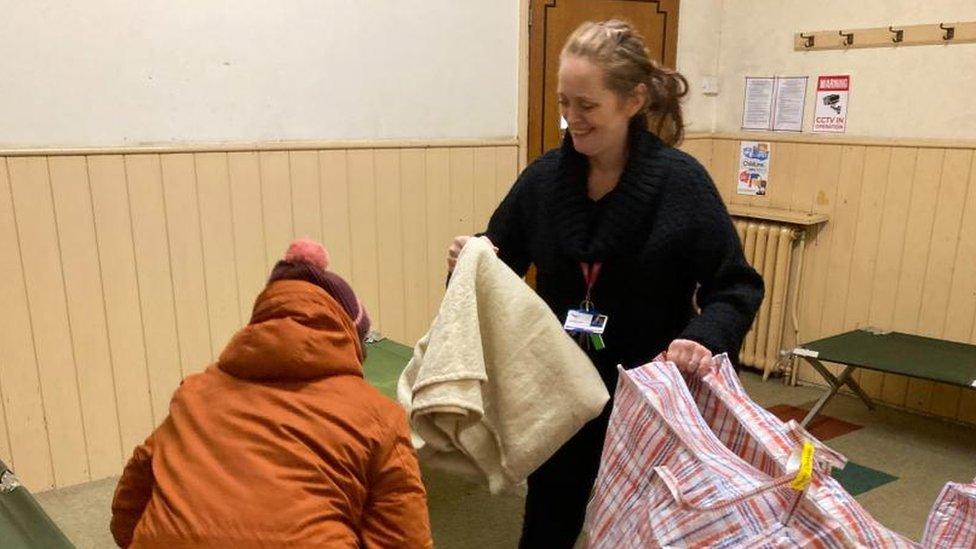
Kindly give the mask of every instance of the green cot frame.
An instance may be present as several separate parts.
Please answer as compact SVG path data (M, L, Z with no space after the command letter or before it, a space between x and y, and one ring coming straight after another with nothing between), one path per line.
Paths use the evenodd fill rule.
M875 405L851 375L857 368L861 368L948 384L971 389L976 388L976 346L897 332L883 332L872 329L859 329L807 343L791 351L793 355L809 363L828 382L829 388L808 413L801 424L805 427L815 418L842 386L847 385L871 410ZM824 361L843 365L844 369L837 377L824 365Z

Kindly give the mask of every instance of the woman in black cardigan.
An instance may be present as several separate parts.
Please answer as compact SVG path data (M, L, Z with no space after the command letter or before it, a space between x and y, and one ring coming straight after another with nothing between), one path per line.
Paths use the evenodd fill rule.
M585 23L569 38L560 58L558 96L561 112L569 126L562 146L545 154L527 167L492 217L485 236L497 247L499 255L517 274L524 275L531 263L537 267L537 291L561 320L584 303L608 317L602 343L584 336L581 341L612 394L616 384L616 366L637 367L666 349L668 358L687 371L701 367L714 354L728 352L733 360L763 298L763 280L746 262L726 208L706 171L694 158L674 148L684 133L679 101L688 89L684 77L651 61L640 35L626 22ZM572 547L582 525L587 501L597 473L610 409L610 404L601 416L591 422L530 477L521 547ZM468 237L457 237L448 254L451 267Z

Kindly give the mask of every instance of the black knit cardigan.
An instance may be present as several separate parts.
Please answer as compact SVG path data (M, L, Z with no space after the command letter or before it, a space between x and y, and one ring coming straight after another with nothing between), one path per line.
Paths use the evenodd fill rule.
M708 174L692 156L662 143L655 135L643 129L630 130L627 162L617 187L597 202L587 196L588 159L574 149L568 133L561 147L545 154L526 168L491 218L486 234L499 249L499 255L518 275L524 275L531 263L537 267L537 291L562 322L569 308L578 308L586 293L580 262L602 262L603 268L592 295L596 309L610 317L604 335L606 349L588 352L611 390L616 382L616 364L631 368L650 361L675 338L693 339L715 353L728 352L736 364L738 350L763 297L763 280L746 262L729 214Z

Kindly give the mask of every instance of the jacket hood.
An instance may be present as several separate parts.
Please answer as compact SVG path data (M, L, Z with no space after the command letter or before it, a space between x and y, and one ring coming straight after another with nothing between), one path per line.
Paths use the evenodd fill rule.
M217 364L219 369L237 378L266 381L305 381L335 375L362 375L363 350L354 325L340 305L322 289L308 282L296 280L281 280L269 284L256 300L250 324L237 332L220 355Z

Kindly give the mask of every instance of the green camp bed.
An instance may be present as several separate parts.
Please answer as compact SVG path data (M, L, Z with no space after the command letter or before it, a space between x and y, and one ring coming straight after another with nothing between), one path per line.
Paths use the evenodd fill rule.
M377 342L367 344L366 349L367 354L363 369L366 380L385 395L396 400L396 389L398 380L401 373L406 366L413 354L413 349L388 339L384 339Z
M36 548L53 549L74 547L71 543L50 518L26 488L22 486L14 475L1 460L0 462L0 547L7 549Z
M896 332L885 332L875 329L865 328L814 341L793 350L791 354L808 362L827 381L829 388L813 407L802 422L802 426L807 426L833 397L842 386L847 385L870 409L874 408L872 401L852 377L852 373L859 368L900 375L958 386L971 389L976 388L976 346ZM823 365L823 361L842 364L844 368L838 377Z

